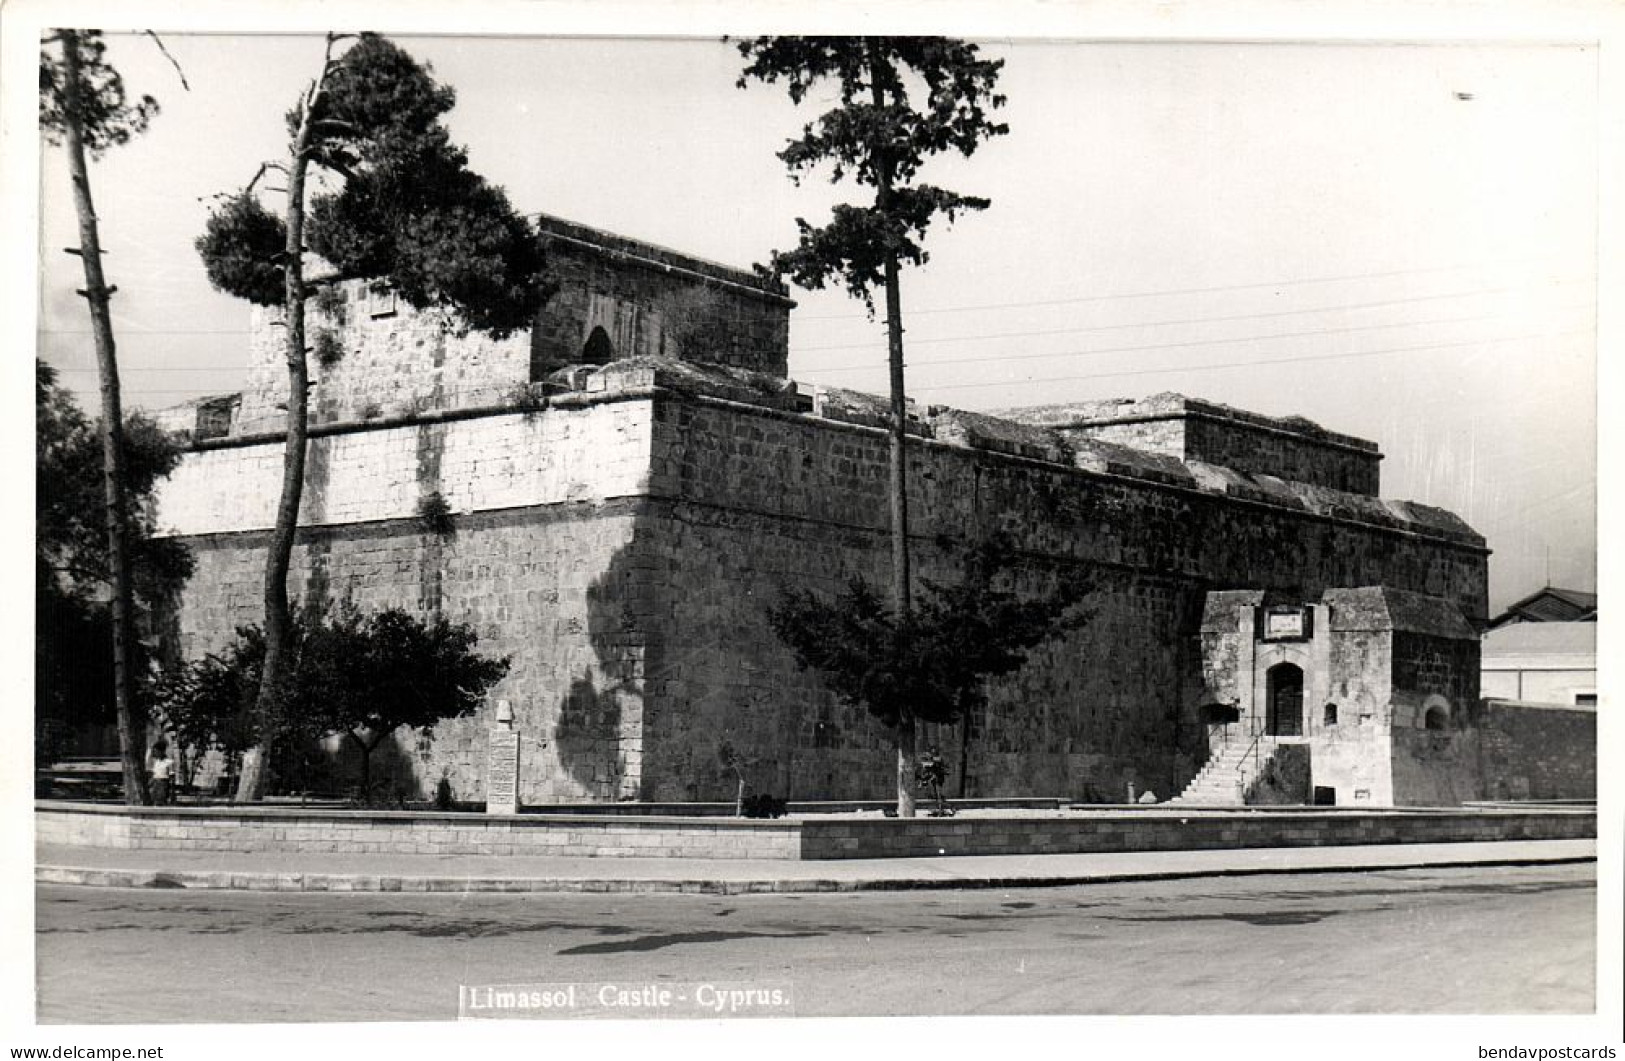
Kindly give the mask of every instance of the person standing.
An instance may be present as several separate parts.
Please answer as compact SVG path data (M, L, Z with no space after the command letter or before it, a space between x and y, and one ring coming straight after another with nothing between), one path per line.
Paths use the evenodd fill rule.
M169 755L167 741L161 739L152 747L150 768L151 778L151 794L154 805L169 805L172 801L172 779L174 764Z

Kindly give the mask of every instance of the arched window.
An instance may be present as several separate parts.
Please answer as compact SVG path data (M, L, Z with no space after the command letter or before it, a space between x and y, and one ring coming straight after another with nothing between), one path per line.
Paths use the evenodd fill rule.
M1424 715L1424 728L1431 731L1441 731L1447 728L1449 715L1447 707L1436 705L1427 708Z
M1303 691L1303 671L1292 663L1281 663L1269 669L1266 675L1266 733L1272 736L1298 736L1302 735Z
M581 362L597 365L608 365L614 358L614 350L608 335L602 326L595 326L592 331L583 348Z
M1323 720L1323 725L1328 726L1336 725L1338 722L1338 704L1329 702L1324 705Z

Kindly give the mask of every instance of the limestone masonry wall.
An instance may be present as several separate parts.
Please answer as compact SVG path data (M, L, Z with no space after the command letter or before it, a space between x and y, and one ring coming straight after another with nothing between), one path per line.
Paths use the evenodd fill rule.
M1327 430L1299 417L1276 418L1169 393L1134 401L1103 401L1005 411L1025 423L1050 425L1072 440L1089 439L1226 467L1253 475L1266 475L1374 497L1379 491L1381 455L1373 443Z
M1362 844L1484 842L1515 840L1591 838L1597 833L1595 813L1551 812L1351 814L1299 812L1285 815L1253 810L1245 815L1194 814L1178 817L1127 814L1048 819L1042 818L985 821L920 818L904 821L805 822L802 827L802 859L816 859L1137 851L1336 846Z
M511 670L487 700L510 699L521 738L522 802L537 803L616 799L638 791L641 770L643 637L637 616L636 588L625 575L637 520L630 502L596 501L459 518L456 534L446 539L424 532L415 520L384 521L360 527L303 531L294 553L290 585L295 596L309 605L349 600L365 611L397 605L417 614L471 624L479 635L478 651L511 659ZM180 652L191 657L218 648L238 624L261 622L264 532L191 538L197 567L171 631ZM494 715L488 707L477 715L441 723L426 744L405 732L374 755L374 777L403 781L415 798L426 798L444 775L458 800L483 800L486 736Z
M1597 717L1595 708L1565 707L1490 699L1483 704L1479 749L1481 771L1486 780L1486 799L1596 799L1597 776Z
M528 378L540 380L552 367L595 359L584 354L595 329L603 328L609 357L662 357L746 368L781 376L787 372L789 300L756 277L561 222L543 223L543 240L556 290L536 322Z
M335 430L313 444L306 521L294 559L293 586L305 600L400 606L475 624L483 650L513 657L513 670L489 698L511 700L522 735L522 801L730 799L734 789L716 754L724 738L739 749L756 788L794 799L879 797L891 789L888 736L862 712L840 705L767 631L762 609L783 584L831 591L852 574L880 581L886 573L886 433L794 411L794 391L771 390L758 405L706 396L698 383L668 390L634 364L616 365L588 392L539 410ZM912 508L920 578L958 578L956 549L1000 531L1020 550L1019 587L1035 594L1079 573L1095 580L1090 624L1036 652L1027 668L997 685L987 717L973 721L968 793L1122 800L1129 782L1165 797L1181 788L1204 758L1200 622L1207 591L1257 586L1311 600L1328 587L1384 584L1451 600L1468 617L1486 615L1483 541L1434 511L1307 486L1279 486L1087 443L1039 461L985 448L972 419L954 445L922 438L910 446ZM199 565L172 621L172 635L187 655L216 647L238 623L258 621L264 542L279 473L280 445L226 443L194 451L160 497L159 521L195 547ZM441 725L428 743L403 734L384 766L425 793L444 774L458 799L481 799L486 712ZM416 514L430 492L450 502L454 532L437 535ZM925 733L952 764L950 792L958 790L959 733Z
M1169 850L1595 838L1596 812L1579 810L1369 813L1252 810L1244 814L1217 813L1099 812L1047 816L886 819L830 816L781 821L570 815L484 816L411 812L366 812L287 809L90 807L40 802L34 814L37 842L50 846L153 850L518 855L563 854L598 857L828 859ZM247 875L233 886L297 890L329 887L322 874ZM376 879L336 877L344 890L381 890ZM421 891L422 879L402 878L395 888ZM171 884L186 883L188 871L169 875Z
M307 303L311 423L321 424L418 415L425 412L495 406L518 400L524 388L564 365L648 356L721 364L784 376L787 367L788 313L793 304L775 281L541 214L537 223L545 254L550 295L531 328L499 340L475 331L461 335L441 313L416 311L385 287L363 279L334 283ZM184 414L190 422L173 424L207 437L225 433L240 435L282 430L286 413L285 327L281 308L254 308L250 320L250 369L239 409L222 411L215 405L193 405Z
M309 358L311 424L320 424L409 416L428 411L496 404L529 379L530 337L522 333L498 340L477 332L455 338L437 315L417 312L391 294L375 294L365 280L336 284L326 311L315 299L307 306L307 332L314 344L316 335L327 330L338 337L339 359L325 363L315 346ZM250 315L249 371L230 433L236 436L283 430L286 422L287 375L284 346L286 335L281 308L254 307Z
M999 684L971 751L972 794L1049 792L1089 799L1120 799L1129 781L1167 796L1192 775L1202 756L1194 711L1201 687L1197 631L1204 592L1225 585L1266 586L1310 598L1329 586L1382 582L1449 598L1470 614L1484 614L1484 555L1479 547L1266 506L1239 504L1227 497L922 441L911 453L911 502L921 578L952 579L958 574L941 542L965 542L999 530L1024 551L1026 587L1039 594L1067 575L1087 572L1098 581L1091 625L1038 651L1027 668ZM848 798L885 791L889 772L879 728L796 673L789 655L765 627L762 609L780 585L809 585L827 594L853 575L881 581L885 573L885 435L728 403L667 397L657 399L650 492L673 503L651 509L650 542L661 542L657 564L675 616L656 651L664 681L648 688L645 782L650 799L714 798L725 778L713 764L721 733L758 756L758 784L800 798ZM957 738L933 733L926 743L938 743L957 780Z
M419 421L386 428L336 431L311 439L300 519L302 525L343 524L415 517L425 496L438 493L456 514L643 494L647 486L652 418L647 402L602 402L550 409L545 415L513 413L451 421ZM272 527L282 474L283 448L280 440L249 445L218 445L192 452L157 490L157 521L162 532L175 535L216 534Z

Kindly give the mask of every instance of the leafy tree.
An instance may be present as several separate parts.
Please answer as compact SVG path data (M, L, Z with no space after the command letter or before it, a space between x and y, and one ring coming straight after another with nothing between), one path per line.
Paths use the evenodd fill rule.
M1080 607L1091 586L1084 578L1069 579L1045 596L1025 598L1016 591L1014 553L1001 542L991 542L972 552L963 581L948 586L925 580L915 608L900 615L877 587L860 578L851 579L840 593L827 600L807 589L787 589L767 613L772 630L793 652L800 667L815 670L838 697L865 710L894 731L906 716L934 724L962 723L962 795L970 717L987 703L986 680L1011 674L1023 666L1030 651L1047 640L1085 624L1088 610Z
M226 649L171 669L161 682L157 708L167 727L194 756L213 747L232 757L255 745L278 747L284 759L298 746L334 733L353 743L360 754L362 796L371 792L371 755L401 725L430 731L438 721L474 710L491 686L508 673L508 659L483 657L476 650L477 636L469 627L439 618L424 622L397 608L366 615L349 607L330 615L302 615L291 624L287 671L281 689L286 701L269 719L282 728L272 736L262 730L268 719L256 710L267 642L258 627L241 627Z
M113 646L114 625L111 607L113 568L104 518L103 433L81 412L49 366L36 361L35 685L36 759L44 763L55 757L66 734L88 724L102 724L118 718ZM152 538L151 492L179 461L179 450L155 424L137 413L126 420L123 432L122 491L127 500L122 538L126 542L132 610L137 618L178 587L191 572L191 554L176 541ZM141 719L142 690L149 663L143 643L134 637L125 646L135 723ZM140 726L134 726L139 758Z
M478 638L471 628L438 617L426 623L397 608L364 616L353 610L344 610L333 620L315 628L307 639L301 663L301 685L312 699L321 697L321 706L310 705L329 731L343 735L361 755L360 791L365 799L371 791L370 757L381 742L403 725L429 731L441 719L466 714L476 709L487 691L508 673L509 660L483 657L474 650Z
M283 482L267 556L264 590L265 656L256 703L262 740L275 740L291 636L287 581L304 478L308 431L306 304L323 285L348 277L367 276L390 283L409 305L444 312L448 324L505 335L530 323L544 296L539 243L502 192L466 168L466 154L452 143L440 119L454 104L454 93L393 43L375 34L362 34L340 57L333 54L342 37L329 33L321 69L288 115L288 160L265 164L241 192L232 196L210 217L197 245L214 286L253 303L283 308L289 390ZM268 745L246 755L237 797L248 801L261 795ZM279 215L262 204L253 191L266 168L284 172L287 186ZM335 271L318 281L304 275L307 249L325 257ZM312 166L326 179L322 191L306 193Z
M97 357L101 395L102 502L95 507L101 511L112 592L111 647L114 700L120 744L125 800L133 805L147 802L140 720L136 702L137 668L128 539L128 499L125 493L123 419L110 301L116 289L105 281L99 230L89 179L87 155L96 156L144 131L159 105L148 95L131 104L118 71L107 63L100 32L63 29L46 37L39 56L40 126L47 140L66 148L81 245L69 250L82 259L86 287L79 292L88 302Z
M1009 130L989 117L1005 100L994 91L1002 61L981 59L975 44L937 37L754 37L737 43L747 64L737 84L785 82L791 100L799 105L819 86L832 83L840 103L810 123L779 154L796 181L827 162L834 183L849 175L875 192L871 203L836 205L830 222L818 228L799 218L800 242L794 250L774 254L770 270L806 288L820 289L835 281L873 310L873 291L884 289L889 353L891 416L889 464L892 559L891 611L906 629L911 593L905 451L906 411L899 270L902 263L921 265L929 258L920 241L939 214L953 221L960 212L985 210L990 201L916 181L920 168L931 156L951 150L970 157L984 141ZM896 705L898 814L913 816L914 718L923 717L903 702Z
M232 774L243 753L256 743L253 710L264 649L263 637L256 627L239 627L234 640L220 652L167 668L156 680L153 698L156 720L177 746L182 784L190 784L201 759L212 750L224 756L227 776Z

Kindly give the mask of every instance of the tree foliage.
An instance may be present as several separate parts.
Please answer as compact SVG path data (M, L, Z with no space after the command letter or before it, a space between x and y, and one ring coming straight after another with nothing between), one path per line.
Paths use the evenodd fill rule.
M231 197L207 217L204 233L195 244L204 262L207 276L214 287L261 306L280 306L286 295L282 268L286 235L284 222L251 194L244 192Z
M463 325L501 337L529 325L541 304L543 263L538 238L500 190L469 169L466 151L453 144L441 120L456 102L453 90L434 81L428 69L383 36L364 34L337 60L307 115L313 131L305 160L328 173L331 187L312 194L305 236L309 247L344 277L384 278L414 308L447 310ZM196 245L215 287L259 305L276 305L284 301L285 222L248 191L227 198L213 213ZM288 115L291 136L304 117L298 108Z
M939 37L755 37L737 43L747 64L737 83L784 83L793 102L799 105L824 83L834 86L840 103L809 123L779 154L797 183L817 168L828 165L832 183L848 177L878 190L875 200L867 205L836 205L831 222L817 227L798 217L799 245L791 251L774 253L771 270L805 288L819 289L836 282L872 307L873 290L884 285L886 263L924 264L930 258L921 241L938 215L953 220L962 212L986 209L990 201L915 181L922 166L932 155L952 151L969 158L986 139L1007 133L1008 127L990 116L1006 99L994 90L1003 61L981 59L976 44Z
M830 600L806 589L787 589L768 611L769 626L794 653L799 666L816 671L838 698L864 709L890 729L910 720L942 724L956 723L985 701L987 679L1009 675L1023 666L1033 647L1085 624L1089 613L1081 605L1091 586L1085 579L1070 579L1043 596L1023 596L1016 588L1017 569L1012 551L997 541L975 550L968 559L965 579L949 586L924 579L922 594L901 621L878 587L855 577Z
M52 758L65 734L84 725L110 723L115 712L108 544L104 516L102 448L96 425L78 407L47 364L36 361L35 705L37 752L41 760ZM126 539L129 543L136 604L148 611L186 579L193 565L189 550L173 540L155 538L150 498L159 480L168 475L179 460L179 450L153 422L137 413L125 423L125 488L128 498ZM140 643L136 643L135 673L146 674L146 660Z
M402 725L430 731L437 722L474 711L486 693L510 669L508 659L481 656L473 629L439 617L425 622L398 608L367 614L346 606L329 614L303 614L293 626L288 665L274 714L263 716L255 708L265 649L264 634L255 626L239 627L235 639L222 650L167 670L158 687L157 708L167 730L193 754L213 748L232 757L267 739L266 726L277 729L270 743L290 754L320 737L336 734L351 740L361 754L363 794L367 789L372 752Z
M59 145L64 143L70 118L77 118L85 150L98 157L110 147L122 145L143 131L160 109L156 100L147 94L132 102L117 70L106 62L106 44L98 30L71 30L77 39L80 76L77 113L70 115L63 55L42 45L39 62L40 127L48 142ZM46 46L58 42L60 34L46 37Z
M234 640L220 652L208 654L200 659L167 667L154 682L153 703L156 722L174 741L179 758L183 784L190 781L201 758L210 751L220 752L230 764L257 741L257 720L253 711L264 650L263 636L256 627L239 627Z
M47 572L67 591L92 594L105 590L109 577L101 491L102 454L95 424L78 407L69 392L58 383L55 370L44 362L36 361L36 559L42 576ZM169 475L180 461L180 447L149 418L136 412L125 419L125 488L132 502L127 518L138 596L150 601L176 589L191 574L191 555L184 545L170 539L154 539L155 523L151 499L158 482Z

